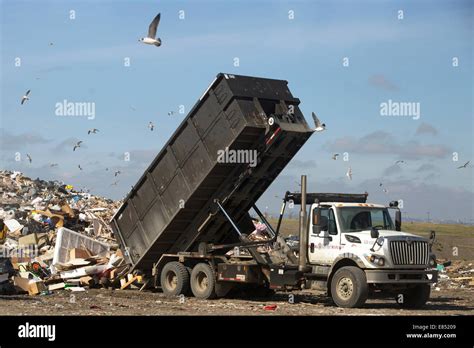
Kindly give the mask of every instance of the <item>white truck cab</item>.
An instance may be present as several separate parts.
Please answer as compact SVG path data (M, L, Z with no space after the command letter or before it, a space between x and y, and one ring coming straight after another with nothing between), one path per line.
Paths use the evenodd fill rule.
M367 194L315 193L304 194L305 201L302 201L302 194L294 194L287 192L285 200L290 200L303 205L310 204L309 215L305 229L307 233L307 240L300 241L300 262L306 261L307 268L312 270L304 274L313 284L325 288L336 304L341 307L358 307L364 304L368 297L373 295L384 296L393 296L403 308L417 308L423 306L430 297L430 283L437 282L436 260L431 248L434 238L434 233L426 238L401 231L401 214L396 201L390 203L389 207L378 204L366 203ZM395 210L395 222L392 221L389 209Z

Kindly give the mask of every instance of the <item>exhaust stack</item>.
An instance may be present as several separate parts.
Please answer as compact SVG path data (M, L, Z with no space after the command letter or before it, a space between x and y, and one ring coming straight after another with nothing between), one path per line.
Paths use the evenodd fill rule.
M307 253L308 249L307 232L307 223L306 200L306 195L307 191L306 187L307 179L306 175L301 175L301 207L299 219L299 255L298 270L304 272L307 268Z

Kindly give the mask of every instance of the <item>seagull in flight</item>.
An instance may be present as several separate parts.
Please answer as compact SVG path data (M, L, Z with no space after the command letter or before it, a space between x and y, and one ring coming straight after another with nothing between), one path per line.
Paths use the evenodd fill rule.
M110 184L110 186L117 186L117 185L119 181L115 181L114 183Z
M406 163L402 160L398 160L398 162L397 160L395 164L402 164Z
M82 172L83 169L79 163L78 167L80 171L81 170Z
M29 162L32 163L32 157L28 154L26 154L27 157Z
M115 177L120 174L121 174L121 171L116 171L114 174Z
M350 166L348 170L346 173L346 176L350 179L348 180L352 180L352 170Z
M467 168L468 164L469 166L470 161L467 161L465 164L458 167L456 168L458 169Z
M337 160L337 159L339 155L338 153L337 153L333 155L332 158L333 160Z
M148 125L148 128L152 131L153 131L155 126L154 125L151 121L150 121Z
M99 131L99 130L95 128L88 130L88 134L92 134L90 133L95 134Z
M168 116L173 116L174 115L174 111L169 111L168 114Z
M53 167L57 167L58 165L58 163L51 163L50 165L51 169Z
M29 95L31 91L32 90L28 90L22 98L21 101L21 105L23 105L26 101L30 99L29 96Z
M147 37L144 38L140 38L139 41L143 42L143 43L151 45L155 45L157 47L161 46L161 42L162 43L160 38L156 38L157 27L158 27L160 20L160 13L158 13L158 14L149 25L148 33Z
M75 144L77 145L74 145L73 150L74 151L77 149L75 148L80 148L80 146L82 142L83 141L79 141Z
M312 112L313 122L314 120L315 126L315 131L317 132L321 132L325 130L326 129L326 125L323 123L321 123L321 122L314 112Z

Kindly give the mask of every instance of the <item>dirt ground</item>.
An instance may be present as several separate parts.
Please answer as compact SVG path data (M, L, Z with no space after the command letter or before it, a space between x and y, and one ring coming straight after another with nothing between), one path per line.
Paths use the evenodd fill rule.
M369 299L364 308L352 309L345 309L334 306L331 302L322 292L318 293L298 292L295 297L295 303L290 304L286 293L278 293L269 298L251 299L240 298L209 300L205 301L192 298L185 298L184 302L178 298L169 299L159 292L131 290L119 290L91 289L85 292L73 293L65 291L57 291L50 295L32 297L27 295L5 296L0 296L0 314L5 315L36 315L40 316L53 315L201 315L340 315L474 315L474 289L461 289L433 291L431 299L424 310L410 310L400 309L393 299ZM263 307L276 305L276 310L268 310Z

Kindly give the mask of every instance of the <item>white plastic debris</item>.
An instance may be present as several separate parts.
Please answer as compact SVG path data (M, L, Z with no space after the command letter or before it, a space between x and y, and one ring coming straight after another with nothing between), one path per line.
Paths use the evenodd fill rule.
M4 221L5 224L11 233L21 230L24 226L20 224L17 220L13 219L8 219L10 220L4 220Z

